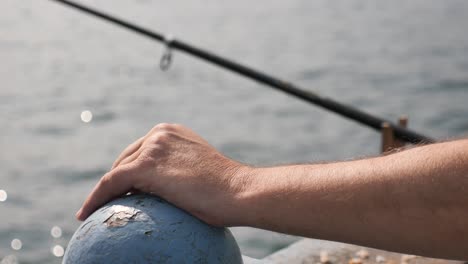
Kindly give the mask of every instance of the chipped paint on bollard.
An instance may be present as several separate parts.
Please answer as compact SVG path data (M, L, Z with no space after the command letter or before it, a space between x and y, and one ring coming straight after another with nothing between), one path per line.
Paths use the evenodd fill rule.
M225 228L219 228L208 225L182 210L157 197L148 195L139 194L124 197L110 202L98 210L85 220L75 233L69 243L63 260L64 264L117 263L219 263L234 264L243 263L241 254L238 246L230 231Z

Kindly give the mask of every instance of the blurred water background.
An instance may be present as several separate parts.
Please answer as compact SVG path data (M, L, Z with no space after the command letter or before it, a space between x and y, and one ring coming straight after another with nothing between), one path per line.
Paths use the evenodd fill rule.
M61 263L50 249L57 245L64 247L79 223L74 218L74 214L94 184L109 168L122 149L160 122L177 122L191 127L226 155L250 164L263 165L343 159L378 154L380 141L377 133L347 120L181 53L176 53L171 69L163 74L158 67L162 46L121 29L46 0L1 0L0 8L0 186L9 196L0 205L0 258L14 254L21 263ZM371 1L367 0L329 1L294 0L248 1L193 0L189 1L131 0L89 0L83 2L154 30L175 35L181 39L255 67L371 113L394 120L401 114L409 115L411 128L440 139L465 135L468 130L468 1L458 0ZM286 245L296 238L248 228L233 228L244 254L260 257ZM79 119L83 110L90 110L94 116L88 124ZM60 227L62 235L55 238L50 234L53 226Z

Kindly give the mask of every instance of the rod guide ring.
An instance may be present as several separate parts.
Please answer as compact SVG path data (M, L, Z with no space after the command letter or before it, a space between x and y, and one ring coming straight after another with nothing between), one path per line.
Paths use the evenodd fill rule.
M174 40L174 36L170 34L166 34L168 35L164 35L163 42L164 44L163 53L160 60L160 69L163 71L167 71L172 63L172 51L171 46Z

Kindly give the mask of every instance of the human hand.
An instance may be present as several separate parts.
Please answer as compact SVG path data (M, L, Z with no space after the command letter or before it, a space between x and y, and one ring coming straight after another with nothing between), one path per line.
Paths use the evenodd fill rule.
M75 216L80 220L86 219L91 213L110 200L133 190L154 194L163 198L204 221L210 224L220 226L230 226L239 224L238 200L247 183L249 167L227 158L218 152L203 139L188 128L174 124L159 124L149 131L147 135L139 139L124 150L114 163L111 170L102 177Z

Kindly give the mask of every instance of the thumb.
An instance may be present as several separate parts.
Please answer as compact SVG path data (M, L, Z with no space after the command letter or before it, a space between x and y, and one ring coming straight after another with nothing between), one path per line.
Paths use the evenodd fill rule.
M107 202L121 195L126 193L132 189L134 176L138 169L134 164L130 163L121 166L105 174L96 185L92 191L88 196L81 208L76 214L76 219L83 221L98 208Z

